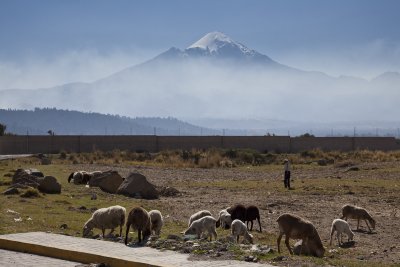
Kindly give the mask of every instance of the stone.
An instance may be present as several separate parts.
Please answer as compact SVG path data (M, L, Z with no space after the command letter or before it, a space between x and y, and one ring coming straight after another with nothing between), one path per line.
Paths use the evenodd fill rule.
M182 239L180 236L172 234L169 234L167 237L167 239L176 240L181 241L179 240L183 240Z
M122 183L119 187L117 191L118 194L120 194L132 197L138 197L146 199L156 199L160 196L154 185L148 182L145 176L139 173L131 173Z
M326 166L327 164L327 160L325 159L319 159L317 162L319 166Z
M35 188L38 188L40 178L30 174L26 172L26 170L21 169L17 169L13 176L12 180L12 184L18 184L28 186Z
M19 194L19 190L16 188L12 187L10 188L9 188L2 193L2 194L6 195L10 195Z
M50 165L52 162L50 158L44 157L41 159L41 164L44 165Z
M38 177L44 177L44 174L40 171L37 169L32 168L25 170L28 174Z
M123 178L115 171L111 172L105 172L104 175L103 175L96 179L100 180L99 185L100 189L108 193L110 193L115 194L122 183L123 182ZM93 177L91 180L96 178Z
M61 184L59 183L58 182L56 178L52 176L45 176L41 181L40 179L40 184L38 188L41 192L45 193L54 194L60 194L61 192Z

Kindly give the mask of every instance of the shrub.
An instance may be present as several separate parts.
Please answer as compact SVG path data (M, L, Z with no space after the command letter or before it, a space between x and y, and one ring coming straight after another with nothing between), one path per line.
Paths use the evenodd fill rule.
M67 157L67 153L65 151L61 151L59 157L59 159L65 160Z
M21 197L28 198L33 198L40 197L40 194L38 190L34 188L28 188L24 193L20 195Z

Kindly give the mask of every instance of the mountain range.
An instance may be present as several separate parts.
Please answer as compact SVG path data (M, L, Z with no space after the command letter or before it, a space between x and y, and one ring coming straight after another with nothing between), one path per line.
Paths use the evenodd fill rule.
M146 118L141 117L133 118L122 116L106 114L81 112L51 108L36 108L33 110L10 110L0 109L0 123L6 125L8 133L22 135L47 135L50 130L55 134L60 135L172 135L176 136L183 135L214 135L219 134L222 132L203 127L199 127L182 121L175 118L162 118L158 117Z
M0 108L27 109L54 107L61 109L106 113L134 117L171 117L199 119L212 118L233 119L238 118L320 122L374 120L398 121L400 92L400 74L396 72L387 72L371 80L347 76L334 77L318 71L306 71L282 64L246 46L219 32L211 32L184 49L172 48L141 64L130 67L91 83L72 83L49 88L41 88L29 90L19 89L0 90ZM234 128L243 129L239 124Z

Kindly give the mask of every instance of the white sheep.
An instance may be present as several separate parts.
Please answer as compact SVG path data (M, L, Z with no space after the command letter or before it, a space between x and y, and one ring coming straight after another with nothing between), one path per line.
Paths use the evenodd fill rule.
M161 229L164 223L162 214L161 213L159 210L152 210L147 214L149 214L151 222L151 231L152 235L153 233L158 236L160 235Z
M206 216L212 216L211 212L207 210L202 210L192 215L191 216L188 223L188 227L190 227L191 223L194 221Z
M244 240L247 240L249 243L253 244L253 235L251 234L249 234L247 227L241 220L237 219L236 219L232 222L231 227L231 233L234 239L236 239L236 242L239 243L239 238L240 236L244 236Z
M113 232L116 227L120 226L120 237L122 234L122 228L125 222L126 210L124 207L116 205L117 206L113 206L106 208L102 208L97 210L93 213L91 218L86 222L83 228L83 237L88 236L90 232L93 228L101 229L103 237L105 236L105 229L111 229L110 234Z
M216 226L218 227L221 226L221 228L225 229L229 229L232 223L232 219L231 216L226 209L219 211L219 218L218 218Z
M212 240L212 236L214 236L215 240L217 239L216 224L217 220L211 216L206 216L192 222L189 227L184 233L186 235L196 235L198 236L196 237L200 239L201 235L206 232L208 233L207 238L210 237L210 241Z
M333 220L331 228L330 241L330 245L332 245L332 237L335 231L337 232L337 238L339 246L343 243L342 240L342 233L345 233L348 237L348 241L353 240L354 236L354 234L351 230L349 224L344 220L340 219L337 219Z

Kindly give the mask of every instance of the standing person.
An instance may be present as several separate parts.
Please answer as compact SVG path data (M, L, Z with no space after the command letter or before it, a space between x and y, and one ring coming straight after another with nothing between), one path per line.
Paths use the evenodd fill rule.
M290 178L291 170L290 163L288 159L285 159L284 162L284 184L285 188L291 189L290 188Z

